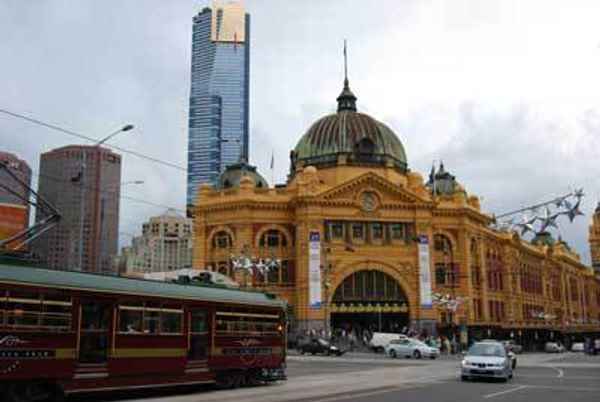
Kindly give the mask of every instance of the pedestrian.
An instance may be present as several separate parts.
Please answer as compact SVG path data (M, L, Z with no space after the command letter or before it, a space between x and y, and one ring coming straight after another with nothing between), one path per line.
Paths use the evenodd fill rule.
M444 347L446 354L450 355L451 353L451 344L449 339L447 338L449 337L444 337L444 342L443 340Z

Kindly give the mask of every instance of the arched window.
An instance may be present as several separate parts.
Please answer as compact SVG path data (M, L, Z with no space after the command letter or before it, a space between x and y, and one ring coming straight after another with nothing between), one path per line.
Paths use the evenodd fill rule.
M471 278L472 284L475 288L480 288L481 284L481 267L479 249L477 241L474 239L471 240L470 251Z
M356 149L358 153L363 154L373 154L375 151L375 145L373 141L371 139L367 138L362 138L356 145Z
M434 250L435 274L436 284L439 286L455 286L458 284L459 274L458 264L454 261L452 245L448 237L442 234L436 234L434 237Z
M381 302L379 303L392 302L407 303L407 299L406 295L395 279L386 273L376 270L363 270L354 273L343 280L334 292L333 303L352 302Z
M288 243L287 237L284 233L280 231L275 229L271 229L262 234L259 243L259 247L287 247Z
M215 249L228 249L232 247L233 243L231 236L228 232L224 231L219 231L213 236L212 243L212 248Z

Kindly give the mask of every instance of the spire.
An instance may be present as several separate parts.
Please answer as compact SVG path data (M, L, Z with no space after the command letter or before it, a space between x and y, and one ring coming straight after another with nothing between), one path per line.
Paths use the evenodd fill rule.
M344 41L344 49L343 53L344 57L344 86L341 94L337 97L338 107L337 112L345 111L351 111L356 112L356 96L352 92L349 87L348 75L347 70L347 44L345 39Z

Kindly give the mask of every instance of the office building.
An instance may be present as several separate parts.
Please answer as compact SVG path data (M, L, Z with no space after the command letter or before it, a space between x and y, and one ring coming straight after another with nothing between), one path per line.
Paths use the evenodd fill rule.
M187 201L188 207L194 204L198 186L203 183L216 184L219 176L226 166L248 159L249 91L250 19L241 2L215 2L212 7L205 8L193 18L191 84L189 118Z
M113 259L118 250L119 205L121 174L121 157L108 149L95 146L66 146L42 154L40 160L39 194L55 207L61 215L61 220L57 225L39 238L34 244L34 249L49 268L62 269L72 269L105 274L113 273ZM36 212L36 221L44 218ZM85 151L85 168L81 165Z

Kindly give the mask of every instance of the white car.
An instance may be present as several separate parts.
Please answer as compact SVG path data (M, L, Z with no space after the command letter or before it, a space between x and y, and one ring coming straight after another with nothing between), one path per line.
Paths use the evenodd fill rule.
M573 343L571 347L571 351L574 352L583 352L585 348L584 347L584 343L578 342L577 343Z
M560 353L565 352L565 348L560 344L556 342L547 342L544 348L545 352L550 353Z
M513 377L513 370L511 360L504 346L498 342L479 342L472 345L469 349L461 363L461 379L464 381L474 378L482 377L493 378L498 378L507 381Z
M406 335L403 334L391 333L374 332L372 337L369 342L369 346L373 351L378 352L384 351L386 346L392 341L397 340L408 339Z
M385 354L393 358L400 357L413 357L417 359L424 357L428 357L434 359L440 356L440 352L438 348L428 346L428 345L421 341L414 339L402 339L398 340L392 340L385 348Z

